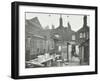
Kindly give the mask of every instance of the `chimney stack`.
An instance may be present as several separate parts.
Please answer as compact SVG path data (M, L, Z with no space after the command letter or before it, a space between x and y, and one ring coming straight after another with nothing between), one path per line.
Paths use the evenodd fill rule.
M62 14L61 16L60 14L60 21L59 19L60 27L64 26L63 25Z
M83 19L83 27L86 27L87 25L87 16L85 15Z

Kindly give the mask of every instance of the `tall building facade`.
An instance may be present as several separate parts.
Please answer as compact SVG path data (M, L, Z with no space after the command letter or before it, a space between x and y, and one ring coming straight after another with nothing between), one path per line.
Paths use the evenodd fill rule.
M79 49L80 59L80 63L83 64L89 64L89 26L87 24L87 16L84 16L83 19L83 27L78 30L76 34L76 38L79 45Z
M67 24L69 25L66 27L63 26L63 20L62 16L60 16L59 21L59 26L55 28L53 26L52 29L53 27L52 31L52 35L51 36L55 43L54 42L55 46L55 51L57 54L61 54L62 59L69 61L70 58L71 60L71 49L72 45L71 42L75 42L76 37L75 39L75 33L71 28L71 26L69 22Z
M53 44L52 45L52 40L50 40L50 35L49 37L50 33L50 30L44 29L43 28L40 23L37 17L35 17L31 19L25 21L25 48L26 52L25 50L26 58L26 60L30 60L36 58L38 55L43 54L46 52L48 52L48 50L50 50Z

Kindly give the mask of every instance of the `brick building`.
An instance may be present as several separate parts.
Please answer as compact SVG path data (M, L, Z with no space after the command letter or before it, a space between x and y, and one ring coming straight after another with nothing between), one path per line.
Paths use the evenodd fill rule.
M76 34L76 39L79 45L79 50L80 60L81 64L89 64L89 26L87 24L87 16L84 16L83 19L83 27L78 30Z
M72 42L75 43L75 33L71 28L71 26L69 22L67 24L69 25L66 27L63 26L63 20L62 16L60 16L59 21L59 26L55 28L53 26L52 29L53 27L52 32L52 36L51 34L53 41L54 39L55 45L55 52L62 55L60 56L65 60L69 61L71 58L71 52Z
M34 17L34 18L27 20L29 19L25 20L25 46L26 52L25 50L26 56L26 60L30 60L36 58L38 55L43 54L48 51L52 46L53 48L52 44L52 40L50 40L50 35L49 37L50 33L50 30L49 29L47 30L48 29L43 29L43 28L40 23L37 17Z

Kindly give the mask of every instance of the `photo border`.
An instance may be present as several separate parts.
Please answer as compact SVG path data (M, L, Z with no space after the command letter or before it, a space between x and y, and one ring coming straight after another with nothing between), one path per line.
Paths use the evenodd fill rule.
M97 32L98 20L97 22L98 15L97 17L98 10L96 6L88 6L74 5L56 4L43 3L39 3L23 2L12 2L11 7L11 16L12 14L11 19L11 26L12 24L11 33L11 77L14 79L20 79L33 78L37 78L48 77L52 77L65 76L80 75L96 74L98 73L98 64L97 59L98 61L97 57L98 49L97 47L98 43L97 39L98 41L97 35L98 37ZM95 10L95 71L83 72L67 73L51 74L36 75L32 75L20 76L19 73L19 6L22 6L20 5L27 6L35 6L50 7L63 8L67 8L80 9L84 9Z

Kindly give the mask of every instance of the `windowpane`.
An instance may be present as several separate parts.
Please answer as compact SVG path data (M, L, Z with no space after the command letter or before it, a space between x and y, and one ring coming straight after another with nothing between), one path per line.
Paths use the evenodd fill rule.
M75 40L75 35L72 35L72 40Z
M89 33L87 31L87 38L86 36L87 40L89 37Z
M85 39L86 36L84 31L84 35L83 33Z
M80 34L80 38L82 38L83 37L81 32Z

